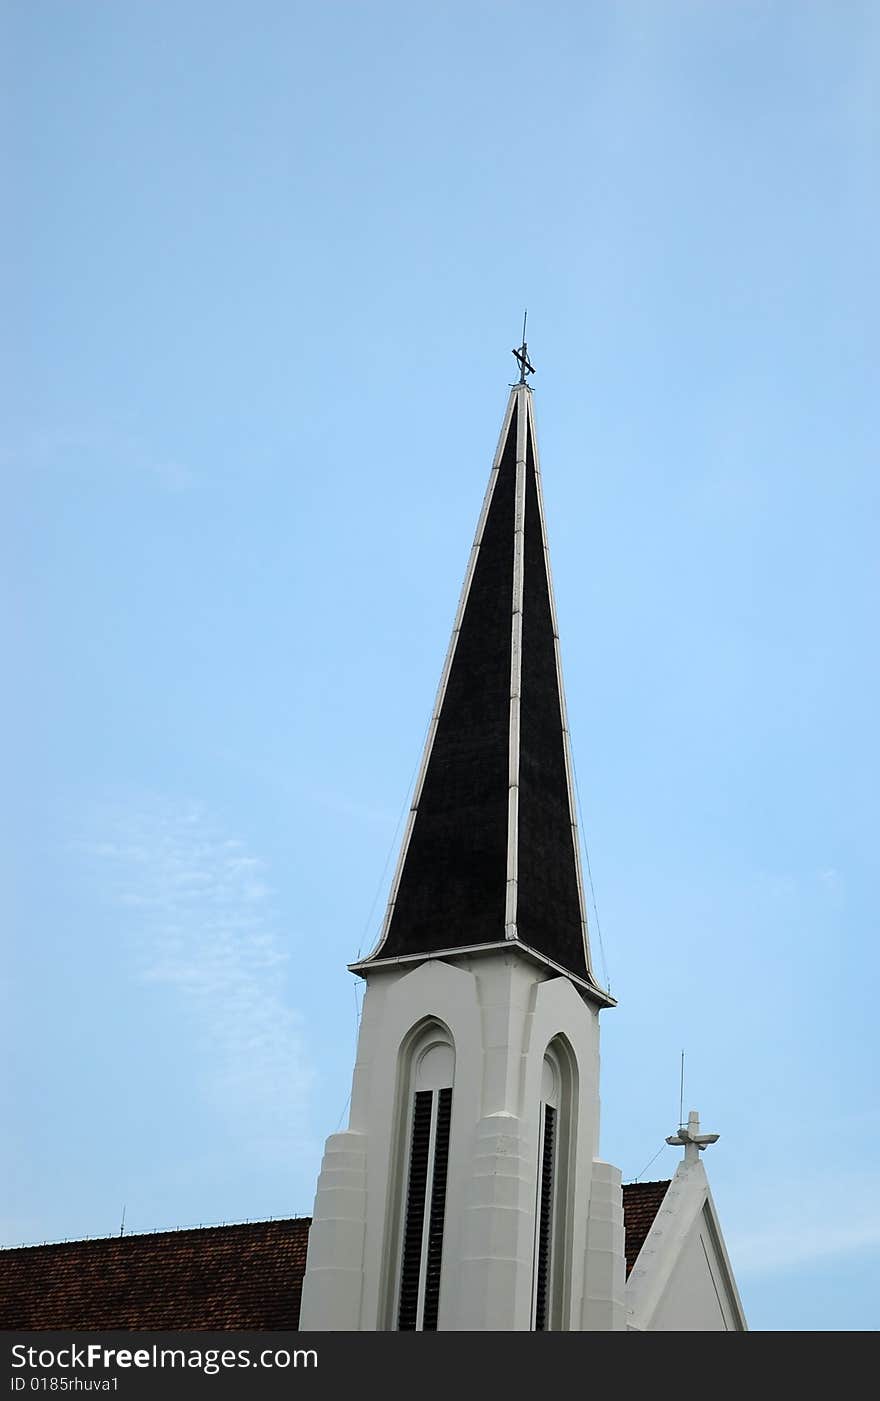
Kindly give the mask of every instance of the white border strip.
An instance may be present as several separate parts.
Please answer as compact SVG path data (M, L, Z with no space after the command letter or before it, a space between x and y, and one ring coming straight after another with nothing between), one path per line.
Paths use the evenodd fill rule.
M508 792L507 879L505 906L505 939L517 938L518 864L518 831L522 654L522 621L524 574L524 540L526 481L526 449L528 429L528 410L526 405L531 393L526 387L516 387L513 392L518 402L517 420L511 641Z
M432 1088L431 1114L429 1128L429 1139L427 1169L423 1213L423 1222L419 1274L417 1290L417 1308L416 1331L424 1331L424 1315L426 1303L426 1282L430 1232L434 1190L434 1176L439 1106L439 1091Z
M495 942L466 945L445 949L379 958L369 957L346 966L349 971L363 977L376 970L389 969L433 961L446 961L465 955L478 955L499 950L516 952L566 978L600 1006L613 1007L617 1005L617 1000L591 980L585 979L516 938L512 940L503 939Z
M378 941L368 959L376 958L387 939L429 762L444 701L449 678L486 523L498 478L517 391L514 387L510 393L486 492L480 514L455 618L453 629L436 696L432 717L415 788L385 916Z

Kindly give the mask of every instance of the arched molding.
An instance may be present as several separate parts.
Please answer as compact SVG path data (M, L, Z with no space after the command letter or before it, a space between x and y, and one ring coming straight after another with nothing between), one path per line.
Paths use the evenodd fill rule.
M453 1049L456 1067L480 1064L482 1051L480 1014L475 976L469 971L432 959L404 975L374 971L370 978L370 1021L362 1026L352 1099L351 1126L369 1135L373 1148L369 1158L367 1190L371 1200L383 1202L383 1211L369 1213L364 1258L364 1317L376 1319L370 1326L385 1329L393 1326L393 1300L399 1238L400 1183L397 1169L412 1059L439 1030ZM443 1258L438 1328L443 1329L454 1306L453 1291L446 1285L450 1262L459 1256L467 1157L480 1111L480 1077L459 1074L452 1099ZM387 1074L390 1066L397 1067L394 1075Z
M550 1327L566 1331L579 1328L583 1286L583 1266L593 1161L598 1145L598 1015L594 1008L584 1001L566 978L544 980L534 988L522 1082L522 1121L531 1125L532 1152L537 1162L541 1129L541 1104L545 1057L550 1050L558 1068L560 1093L557 1185L563 1195L557 1199L557 1209L564 1219L564 1230L555 1234L554 1297Z
M386 1327L436 1330L438 1276L445 1233L445 1201L448 1172L451 1105L454 1101L455 1049L450 1029L434 1016L421 1017L402 1040L397 1061L393 1151L390 1162L382 1310ZM413 1197L410 1180L418 1159L421 1165L420 1186ZM440 1237L430 1223L441 1222Z

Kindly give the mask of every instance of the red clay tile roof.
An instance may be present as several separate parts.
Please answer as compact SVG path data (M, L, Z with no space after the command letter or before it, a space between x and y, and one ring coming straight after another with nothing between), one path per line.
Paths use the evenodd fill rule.
M0 1250L0 1327L11 1329L105 1329L176 1330L181 1329L292 1330L297 1328L310 1218L298 1218Z
M623 1199L625 1238L626 1272L629 1276L670 1185L670 1180L652 1182L623 1184Z
M295 1330L298 1326L310 1217L201 1228L0 1250L0 1326L7 1329L62 1330L133 1329L142 1330ZM623 1188L626 1270L629 1275L670 1184L663 1181L626 1184Z

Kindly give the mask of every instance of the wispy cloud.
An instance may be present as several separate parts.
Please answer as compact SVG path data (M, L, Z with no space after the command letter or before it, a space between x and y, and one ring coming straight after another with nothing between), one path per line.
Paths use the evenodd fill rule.
M195 486L199 479L193 470L168 453L157 451L133 435L110 429L75 427L71 428L43 429L24 436L0 449L0 462L36 472L55 472L78 477L98 477L110 479L134 475L152 483L163 491L180 492Z
M880 1248L880 1205L876 1201L876 1185L859 1178L844 1177L796 1182L780 1181L774 1184L773 1200L751 1207L749 1229L727 1234L727 1242L735 1272L744 1275L782 1271L824 1258Z
M395 822L400 823L400 814L395 814L390 810L359 801L342 792L333 792L326 790L312 790L309 795L311 800L327 810L356 822L390 829Z
M101 882L119 908L134 956L135 977L172 997L207 1054L198 1060L211 1067L204 1089L217 1108L232 1115L259 1151L305 1147L304 1120L312 1077L303 1043L299 1014L285 1000L282 978L290 935L280 934L267 865L237 838L221 830L203 804L193 802L179 807L165 800L141 804L136 813L105 810L93 823L91 839L77 845L97 865Z

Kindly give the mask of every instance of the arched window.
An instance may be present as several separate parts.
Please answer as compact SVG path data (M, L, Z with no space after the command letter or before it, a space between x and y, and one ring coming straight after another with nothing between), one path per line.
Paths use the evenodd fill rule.
M532 1307L532 1326L538 1332L561 1327L565 1312L564 1288L566 1276L565 1255L567 1246L566 1227L569 1172L568 1165L572 1129L573 1081L574 1075L570 1052L560 1038L547 1048L543 1062L539 1116Z
M396 1312L398 1330L436 1331L438 1319L454 1065L454 1050L447 1032L438 1025L432 1025L418 1038L410 1053L406 1111L402 1141L407 1147L403 1193L403 1214Z

